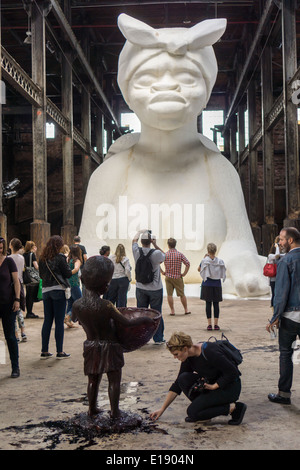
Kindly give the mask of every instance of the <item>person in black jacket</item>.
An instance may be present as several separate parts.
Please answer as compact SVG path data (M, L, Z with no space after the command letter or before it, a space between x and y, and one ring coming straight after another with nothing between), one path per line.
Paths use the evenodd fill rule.
M13 259L7 256L6 241L0 235L0 317L2 320L3 332L6 340L12 367L11 377L16 378L20 376L19 363L19 356L18 345L15 334L15 324L16 314L20 307L20 282L18 276L18 269ZM1 347L0 353L4 352Z
M65 256L61 253L64 243L63 239L59 235L54 235L48 240L39 260L39 271L42 282L42 290L44 310L44 321L42 329L42 344L41 359L46 359L54 355L48 351L50 335L53 322L55 320L55 335L57 355L57 359L62 359L70 357L70 354L65 353L63 350L64 326L64 321L66 309L66 298L65 291L67 287L70 287L68 280L72 276L72 271L68 264Z
M26 312L27 310L26 318L39 318L39 316L32 312L33 307L34 303L38 301L37 297L39 286L39 282L35 282L26 285ZM23 254L26 267L34 267L38 272L39 268L36 256L37 247L34 241L28 240L25 245L24 252Z
M237 425L242 422L247 406L243 403L237 401L240 395L241 389L240 373L238 369L221 351L217 343L213 342L201 343L193 344L191 337L184 333L181 332L173 334L167 344L169 350L182 364L177 378L170 388L166 398L161 408L150 414L150 419L157 420L180 393L182 392L192 401L187 410L186 422L193 422L203 420L208 420L217 416L224 415L231 415L231 419L227 423L231 425ZM197 381L201 384L197 391L194 390L194 385ZM203 353L205 349L205 358Z

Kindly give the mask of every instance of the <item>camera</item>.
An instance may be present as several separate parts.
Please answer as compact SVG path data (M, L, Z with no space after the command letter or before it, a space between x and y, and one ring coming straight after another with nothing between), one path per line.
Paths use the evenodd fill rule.
M206 392L206 389L204 388L204 384L209 382L208 381L206 378L198 378L196 381L189 390L188 395L189 398L194 398L196 394L197 395Z

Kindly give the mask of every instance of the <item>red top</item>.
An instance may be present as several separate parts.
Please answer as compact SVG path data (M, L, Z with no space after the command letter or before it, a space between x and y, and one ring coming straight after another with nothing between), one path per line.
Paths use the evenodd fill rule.
M166 253L165 262L164 260L165 266L165 276L172 278L180 278L181 276L181 267L182 263L187 266L190 266L190 263L185 256L174 248L175 249L171 249Z

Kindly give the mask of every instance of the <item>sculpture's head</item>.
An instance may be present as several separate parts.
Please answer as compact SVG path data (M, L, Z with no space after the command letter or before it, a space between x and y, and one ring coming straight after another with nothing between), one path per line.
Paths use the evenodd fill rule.
M128 105L137 114L141 121L153 126L166 129L179 126L189 121L199 115L208 101L217 76L217 63L212 45L222 36L226 27L226 19L206 20L190 28L171 28L155 29L125 14L121 14L118 19L119 28L127 40L120 54L119 60L118 81L119 86Z
M85 263L82 269L81 276L81 280L84 286L89 290L101 295L106 292L112 277L114 270L114 266L112 262L109 258L103 256L97 255L89 258Z

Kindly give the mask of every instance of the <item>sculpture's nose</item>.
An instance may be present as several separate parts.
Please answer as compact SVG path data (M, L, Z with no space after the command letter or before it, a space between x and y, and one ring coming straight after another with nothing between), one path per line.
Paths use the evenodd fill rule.
M151 87L153 91L180 91L181 89L179 83L169 74L165 74L164 76L159 79L154 83L153 83Z

